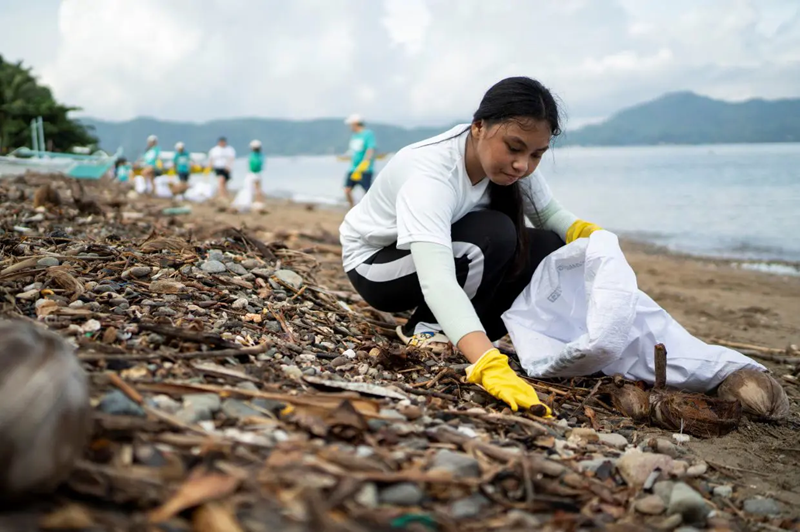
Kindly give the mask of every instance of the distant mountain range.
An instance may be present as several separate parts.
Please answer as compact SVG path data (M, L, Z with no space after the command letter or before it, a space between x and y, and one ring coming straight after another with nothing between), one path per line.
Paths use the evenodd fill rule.
M769 101L758 99L735 103L716 100L689 92L668 93L657 99L622 110L601 123L585 126L573 131L566 131L559 141L560 145L607 146L670 144L756 143L763 142L800 142L800 98ZM142 153L146 137L152 133L158 136L163 149L170 150L177 141L184 141L188 150L205 152L212 147L220 135L224 135L239 153L245 153L251 139L261 139L267 155L319 155L344 153L350 134L342 119L322 119L301 121L255 118L217 120L204 123L174 122L143 117L119 123L83 117L82 122L92 127L105 151L114 151L121 145L126 156L135 158ZM379 152L395 152L405 145L437 134L453 126L407 128L371 122L369 126L376 134Z
M716 100L689 92L676 92L667 94L657 99L622 110L601 123L587 126L566 134L564 141L568 144L599 146L630 145L747 143L778 142L800 142L800 99L767 100L757 99L734 103Z

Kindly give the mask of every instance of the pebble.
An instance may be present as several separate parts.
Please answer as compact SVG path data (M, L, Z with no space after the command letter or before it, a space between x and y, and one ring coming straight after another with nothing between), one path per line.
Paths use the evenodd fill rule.
M454 478L479 478L481 473L479 462L471 456L464 453L447 450L442 449L436 453L431 464L431 470L437 470L446 471L452 474Z
M317 359L316 355L312 354L300 354L295 357L295 362L300 363L316 363Z
M375 483L368 482L364 484L354 497L355 502L356 502L362 506L372 509L377 507L379 503L379 496L378 489Z
M466 519L475 517L480 514L484 507L488 506L490 502L486 497L479 493L475 493L469 497L455 501L450 505L449 512L453 519Z
M208 251L207 256L208 260L211 261L224 262L225 256L223 252L219 250L212 249Z
M98 407L102 412L113 415L124 415L145 417L145 412L139 405L130 399L123 393L119 390L113 390L102 397Z
M302 377L303 373L302 374L302 369L297 366L287 365L281 365L281 369L286 376L292 378L298 378Z
M217 260L208 260L201 265L201 269L203 272L215 274L216 273L222 273L228 270L223 263Z
M222 402L221 409L222 411L227 417L236 419L250 417L264 417L261 413L241 401L233 399L227 399Z
M707 464L703 463L700 463L689 467L686 471L686 476L692 478L699 477L705 474L708 468Z
M160 394L152 397L148 400L154 407L158 409L168 413L173 414L179 411L181 407L181 404L170 397L164 394Z
M600 442L617 449L624 449L629 443L627 439L620 434L612 433L599 433L598 436Z
M202 421L207 421L213 418L211 411L207 409L202 409L194 407L187 407L178 411L175 415L178 419L184 423L192 425Z
M655 444L652 449L657 453L669 456L675 459L680 453L679 449L673 443L668 440L659 438L655 440Z
M152 270L150 266L138 266L130 268L130 275L134 277L140 278L144 277L149 276Z
M689 467L687 462L680 460L674 460L671 466L669 473L676 478L684 478L687 474L688 467Z
M264 264L260 261L255 259L246 259L241 262L242 266L248 270L252 270L259 267L260 266Z
M295 289L299 289L303 285L303 280L301 276L295 272L291 270L285 269L275 270L274 274L279 280Z
M237 263L231 262L226 262L225 265L228 271L237 275L241 276L246 275L249 273L245 267Z
M302 370L302 374L304 375L311 376L315 376L318 372L316 368L312 367L307 367Z
M713 495L718 497L725 498L729 498L733 495L733 490L732 486L722 485L724 486L716 486L713 490Z
M424 493L416 484L409 482L403 482L387 487L380 491L379 496L380 503L387 504L405 506L411 506L420 504L424 497Z
M675 483L674 481L660 481L656 482L652 489L653 493L661 498L665 505L669 503L671 496L672 491L674 487Z
M572 430L569 437L569 441L582 441L590 443L599 442L599 437L596 431L591 428L577 427Z
M628 485L632 487L642 487L652 472L657 468L663 471L669 471L672 466L672 458L662 454L644 453L636 449L632 449L621 457L617 463L617 467L621 475Z
M268 279L272 274L272 270L270 270L266 268L256 268L252 269L250 273L258 277L265 278L263 279Z
M616 459L603 457L604 458L600 458L589 460L583 460L578 463L579 468L583 471L590 471L596 474L600 472L601 468L606 467L610 469L615 465L617 461Z
M188 394L183 396L183 403L185 408L205 409L213 413L221 409L221 399L217 394L207 393L201 393L199 394Z
M677 482L672 491L668 508L669 515L681 514L685 523L704 523L705 519L709 512L709 508L706 502L700 494L684 482Z
M50 267L57 266L61 263L57 258L53 257L43 257L37 261L37 266L42 267Z
M649 495L636 501L634 505L635 509L640 513L648 515L658 515L664 512L666 505L662 499L662 498L657 495Z
M240 310L244 309L248 306L249 302L246 298L238 298L240 299L236 299L232 305L232 308L236 310Z
M744 501L743 509L747 513L759 515L776 515L781 513L781 508L777 501L769 498L752 498Z
M337 368L345 365L350 363L350 359L344 356L339 356L332 361L331 364L334 368Z

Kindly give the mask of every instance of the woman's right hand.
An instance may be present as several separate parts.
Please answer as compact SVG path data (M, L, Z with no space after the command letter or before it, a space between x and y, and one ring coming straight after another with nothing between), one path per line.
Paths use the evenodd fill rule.
M482 387L493 396L505 402L516 412L520 408L532 410L534 414L544 417L552 417L552 410L546 405L542 403L533 387L522 379L510 368L507 356L501 354L498 349L493 347L487 351L471 366L467 370L467 380Z

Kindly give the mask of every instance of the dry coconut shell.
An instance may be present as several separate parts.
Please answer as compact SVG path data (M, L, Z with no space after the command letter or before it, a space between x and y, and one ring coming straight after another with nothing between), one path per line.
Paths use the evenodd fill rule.
M772 376L762 371L751 369L742 369L728 376L718 388L718 396L723 399L741 403L742 409L745 413L760 419L773 420L786 419L790 413L789 401L784 389Z
M647 422L649 415L649 393L634 385L630 384L624 384L620 386L616 384L612 384L605 387L602 391L610 395L613 406L622 414L638 422Z
M650 393L650 418L653 423L668 430L679 431L703 438L721 436L735 429L741 417L742 409L739 402L713 398L698 394L690 394L673 391L655 390Z
M20 320L0 321L0 500L50 491L65 479L82 453L91 431L91 409L89 399L88 379L75 356L73 347L58 335L31 322Z

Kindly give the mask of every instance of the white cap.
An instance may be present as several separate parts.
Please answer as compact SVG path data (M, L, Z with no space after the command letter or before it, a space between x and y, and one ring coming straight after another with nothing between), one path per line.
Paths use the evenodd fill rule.
M147 137L147 142L157 142L158 140L157 136L155 135L151 135Z
M260 140L255 139L250 142L250 148L254 149L259 148L261 148L262 144Z
M175 145L175 149L178 150L180 150L184 148L185 146L186 145L182 142L177 142Z
M363 117L360 115L356 113L354 113L345 119L344 123L348 125L357 124L363 123L364 121Z

